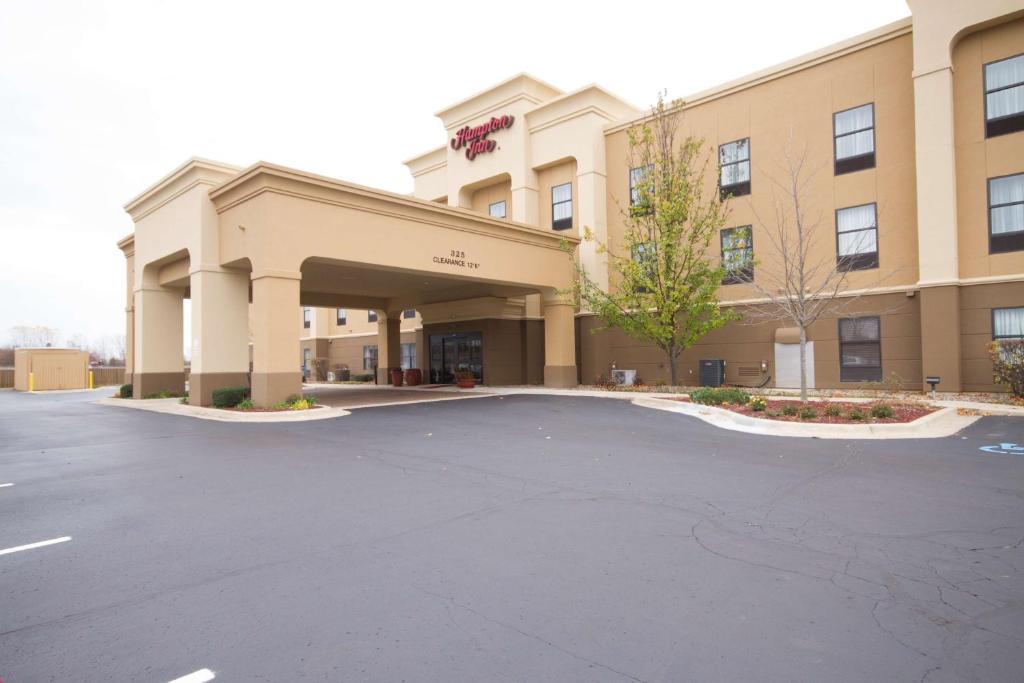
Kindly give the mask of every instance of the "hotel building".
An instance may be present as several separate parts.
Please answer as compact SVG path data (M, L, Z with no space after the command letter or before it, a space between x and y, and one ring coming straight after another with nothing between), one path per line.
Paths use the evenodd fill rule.
M647 382L668 380L668 367L659 350L612 330L594 332L601 322L569 300L574 258L602 287L615 286L605 257L583 230L614 248L622 243L635 169L630 169L627 131L648 114L595 84L567 92L523 73L436 112L448 134L438 147L405 161L415 182L412 196L399 195L261 162L245 168L193 158L126 205L136 229L119 243L127 259L129 366L136 396L183 385L181 300L192 298L191 401L206 404L214 387L251 382L256 403L271 403L299 390L303 369L347 367L351 373L414 366L423 369L425 381L448 382L454 369L471 369L484 383L570 386L608 376L612 367L635 370ZM682 100L679 136L700 136L719 168L707 178L709 190L729 193L729 222L713 245L714 258L729 258L739 235L755 264L753 278L781 266L769 257L757 216L771 211L773 174L794 131L817 171L807 195L829 222L829 237L816 243L817 255L850 269L842 295L849 303L811 326L810 377L815 388L857 387L898 377L908 388L922 388L926 376L941 376L939 391L996 391L986 347L992 340L1024 335L1024 9L1019 0L911 0L909 18ZM754 386L791 386L799 372L793 323L780 320L731 324L710 334L680 358L681 378L694 385L700 359L725 359L726 382ZM718 291L723 306L759 306L756 287L732 277Z

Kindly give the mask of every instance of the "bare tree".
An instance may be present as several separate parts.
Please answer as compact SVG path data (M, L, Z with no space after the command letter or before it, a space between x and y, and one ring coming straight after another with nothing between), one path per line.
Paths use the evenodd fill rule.
M753 276L752 250L741 240L750 238L750 233L738 239L723 256L730 277L750 284L764 302L743 307L743 316L747 321L784 320L799 328L800 358L800 401L807 401L807 329L822 317L836 314L852 305L861 297L845 292L850 273L857 268L857 257L866 245L865 240L874 239L877 253L877 219L875 232L861 231L835 256L831 245L836 243L834 226L819 209L814 207L811 186L818 169L809 166L806 146L796 150L792 134L783 151L782 174L772 178L773 212L766 221L753 209L756 225L760 228L759 241L768 245L757 249L771 266Z
M9 336L14 347L43 347L56 345L59 335L59 331L53 328L42 326L15 326L10 329Z

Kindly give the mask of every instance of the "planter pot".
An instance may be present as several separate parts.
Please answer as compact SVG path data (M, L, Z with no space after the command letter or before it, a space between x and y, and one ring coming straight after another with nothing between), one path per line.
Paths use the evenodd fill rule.
M394 387L401 387L403 384L403 371L400 369L392 369L391 372L391 382Z
M476 378L468 378L464 379L462 378L456 379L457 387L470 389L476 387Z
M421 384L422 378L422 373L420 369L416 368L413 368L405 371L405 383L409 386L416 386Z

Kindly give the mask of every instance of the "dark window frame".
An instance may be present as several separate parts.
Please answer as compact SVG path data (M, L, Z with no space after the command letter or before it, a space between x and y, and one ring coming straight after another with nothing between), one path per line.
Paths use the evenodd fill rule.
M573 184L572 181L553 186L551 187L551 204L552 230L566 230L572 228L574 215L573 208ZM555 220L555 206L569 204L569 217ZM555 190L564 187L569 187L569 199L555 202Z
M837 328L839 348L840 383L860 383L881 381L883 364L882 351L881 316L876 316L867 315L848 318L838 318L837 323ZM843 341L843 321L850 320L863 320L872 319L877 320L878 340ZM844 365L844 347L848 345L866 345L869 344L878 345L878 365ZM873 371L869 377L866 372L857 372L866 370L877 371L877 377Z
M404 309L402 313L402 319L410 319L415 318L416 314L415 309Z
M877 138L875 133L877 121L875 101L861 104L838 111L833 112L833 148L834 172L836 176L877 167ZM864 154L838 159L838 138L843 137L848 137L868 130L872 130L872 152ZM839 115L866 106L871 106L872 124L869 128L858 129L841 134L837 134L836 122Z
M310 307L303 307L303 329L311 329L311 316L312 316Z
M372 310L367 310L367 322L378 322L378 315L376 311Z
M374 370L378 365L379 355L378 345L375 344L371 345L363 345L363 370ZM367 366L368 360L371 364L369 367Z
M879 250L878 221L877 202L867 202L867 203L838 208L834 212L836 252L837 269L844 272L873 269L879 267ZM875 251L843 256L839 253L839 240L840 234L847 234L857 232L865 232L872 229L875 233ZM858 208L869 205L874 207L874 227L847 230L840 233L838 217L841 210Z
M986 178L986 183L988 236L989 244L989 254L1007 253L1024 250L1024 229L995 237L992 231L992 209L1001 207L1018 205L1024 202L1013 202L992 206L991 185L993 180L1018 176L1024 177L1024 172Z
M347 309L341 308L336 308L336 325L340 326L347 325Z
M990 119L988 111L988 96L993 93L1018 87L1024 86L1024 81L990 90L988 86L988 67L1001 62L1024 57L1023 53L985 63L982 67L983 73L982 86L983 92L984 114L985 138L991 138L1024 130L1024 112L1005 115Z
M738 139L718 145L718 150L719 174L718 179L720 200L725 200L731 197L745 196L751 194L752 188L751 179L752 181L752 146L750 136ZM728 185L722 185L722 169L726 166L736 166L746 162L748 170L748 180ZM722 147L742 142L746 141L747 158L742 160L723 164L721 160L721 151Z
M643 265L648 265L643 263L642 258L651 253L655 254L656 259L656 242L650 241L634 245L631 250L631 257L634 262ZM637 291L643 294L649 294L652 290L645 287L639 287ZM658 264L655 261L655 272ZM650 252L646 249L650 244Z
M1024 310L1024 306L1006 306L1002 307L995 307L990 310L991 331L992 341L1009 340L1013 340L1024 339L1024 334L1016 335L997 335L996 332L995 319L997 311L1008 310L1015 310L1020 309Z
M634 196L636 185L634 179L634 171L646 170L649 174L654 168L654 164L647 164L647 165L635 167L630 167L628 175L629 187L629 205L631 215L636 216L644 215L650 213L651 209L649 206L642 206L638 204L639 200L639 196Z
M745 267L735 270L728 270L722 281L722 285L727 285L747 283L753 281L754 277L754 268L753 257L754 253L752 224L751 225L737 226L720 230L720 242L721 262L725 268L725 254L727 250L725 246L725 236L727 232L746 229L749 233L749 246L740 248L732 247L727 251L749 251L749 256L748 263Z
M499 219L507 219L508 215L507 208L507 200L503 199L498 201L489 203L488 208L488 213L489 217ZM503 215L499 216L493 215L492 210L493 206L494 207L498 205L502 205Z
M400 342L400 367L404 370L411 369L417 367L416 342ZM410 350L409 354L405 353ZM407 359L409 363L405 363Z

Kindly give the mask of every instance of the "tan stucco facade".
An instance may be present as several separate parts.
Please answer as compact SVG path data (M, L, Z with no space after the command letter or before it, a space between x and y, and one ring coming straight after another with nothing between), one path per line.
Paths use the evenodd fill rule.
M616 286L598 242L621 245L629 193L628 132L646 113L595 84L569 92L522 73L436 112L448 136L444 144L405 161L414 181L412 196L400 195L262 162L244 168L198 159L188 161L126 205L135 233L119 243L127 262L128 371L138 396L184 386L181 315L183 298L192 298L190 401L205 404L216 387L251 382L255 402L265 406L298 391L307 363L361 375L375 358L379 380L392 369L415 362L429 377L451 379L447 353L463 348L486 383L567 386L609 376L612 367L636 369L646 381L668 380L668 369L653 348L611 331L593 333L601 322L565 298L573 278L573 259L604 288ZM842 296L854 301L841 315L878 317L879 368L870 376L921 388L927 375L941 375L940 390L993 390L985 348L992 335L992 308L1024 306L1024 251L989 252L988 178L1024 173L1024 131L986 137L983 71L986 64L1024 53L1024 13L1014 0L913 0L912 17L683 100L680 133L704 139L714 169L718 145L749 138L750 194L729 201L729 228L751 225L757 273L769 274L781 264L760 257L758 217L773 210L771 186L787 143L807 148L808 165L817 168L808 192L831 231L837 209L875 204L878 264L849 273ZM731 325L710 335L682 357L682 375L687 384L704 357L727 360L727 382L757 386L776 384L792 336L785 321ZM871 104L872 161L849 172L835 170L834 113ZM863 385L866 375L842 371L839 315L822 319L810 331L816 387ZM723 306L759 306L756 290L749 285L733 284L719 290ZM836 258L837 238L818 241L815 257ZM717 173L710 173L707 191L717 192Z

